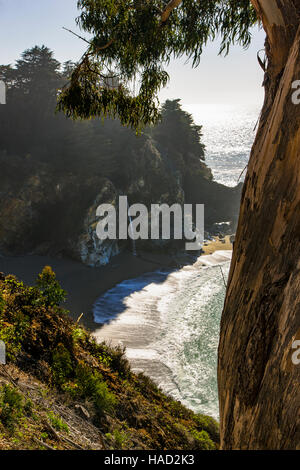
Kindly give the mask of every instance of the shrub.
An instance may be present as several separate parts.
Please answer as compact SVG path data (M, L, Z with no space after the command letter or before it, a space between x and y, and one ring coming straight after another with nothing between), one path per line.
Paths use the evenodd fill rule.
M72 335L73 340L75 345L79 343L79 342L83 342L85 341L87 337L87 333L84 330L84 329L78 326L77 326L73 328Z
M100 373L96 371L92 372L89 367L80 362L76 369L76 381L78 388L78 394L83 398L92 398L97 412L97 414L101 416L105 412L112 412L116 403L116 399L113 393L109 391L109 390Z
M189 417L193 414L183 406L181 402L175 401L171 401L169 405L169 409L172 416L173 416L180 419L191 418Z
M126 433L122 431L116 430L115 430L113 434L114 439L115 443L115 448L119 450L121 450L125 447L128 440L128 437Z
M110 360L110 365L113 370L119 373L120 376L124 378L129 378L131 374L130 367L130 365L125 355L125 348L121 346L117 346L116 348L112 349L111 348L110 354L111 362Z
M2 292L0 292L0 315L2 315L4 308L5 304L5 300L4 300Z
M69 352L61 343L53 353L51 370L52 372L52 380L55 385L73 398L90 398L93 402L98 416L101 416L105 412L112 412L116 403L116 399L113 393L109 391L109 390L101 375L98 371L94 371L87 365L82 362L79 363L75 369L73 367L71 357Z
M124 431L120 431L116 429L116 430L113 431L113 435L112 433L106 433L105 436L106 438L110 443L113 449L120 450L127 447L125 446L128 444L129 438L125 432Z
M0 391L0 418L2 423L6 427L12 432L14 431L15 427L23 415L23 398L16 388L9 385L4 385Z
M65 348L63 344L59 344L55 350L52 355L52 363L51 367L53 384L62 389L63 384L68 381L68 379L72 376L73 368L71 357L69 351Z
M194 415L194 420L197 426L198 430L201 430L206 431L214 442L219 443L220 438L219 433L219 424L212 418L208 416L202 415Z
M13 323L8 323L4 317L3 319L0 313L0 338L6 345L6 356L7 360L13 361L21 350L22 348L22 341L26 333L30 327L30 322L28 317L20 312L16 311L14 315Z
M59 305L66 300L66 293L61 287L59 283L56 278L55 274L50 266L45 266L41 274L39 274L36 282L36 286L37 286L44 299L45 305L54 307Z
M59 431L63 431L67 433L69 433L69 429L67 424L64 422L60 416L55 414L51 411L47 415L51 423L54 428L55 429Z
M216 450L216 445L210 438L210 437L206 431L202 431L192 430L191 433L197 443L197 449L202 450Z

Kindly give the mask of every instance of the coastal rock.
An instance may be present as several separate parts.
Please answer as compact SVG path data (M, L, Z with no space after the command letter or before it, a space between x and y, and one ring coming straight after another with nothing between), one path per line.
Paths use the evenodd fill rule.
M80 235L78 245L81 261L85 264L96 267L105 265L109 263L112 257L118 254L120 250L116 240L100 240L97 235L96 230L98 220L96 213L98 206L102 204L111 204L117 207L118 201L118 192L111 182L108 180L105 181L102 189L89 209L85 218L84 223L83 233Z
M190 155L186 157L189 163L185 167L179 154L176 160L164 148L158 148L156 141L147 135L131 142L132 148L126 150L128 160L121 173L120 164L111 166L111 173L109 177L103 177L100 172L87 168L84 174L77 172L64 173L55 171L49 163L40 163L30 158L10 157L0 152L0 163L4 170L0 176L0 254L7 255L31 254L72 257L90 266L100 266L108 264L114 256L124 249L133 250L131 239L119 242L112 240L99 240L96 233L97 222L96 209L101 203L112 203L118 206L118 196L127 194L129 206L140 202L148 208L150 228L151 204L201 204L205 204L205 222L207 230L213 235L213 224L231 220L230 233L234 233L241 188L227 188L211 180L211 173L204 163ZM177 253L184 249L184 241L174 239L173 235L174 229L171 217L171 240L137 240L136 247L137 251Z

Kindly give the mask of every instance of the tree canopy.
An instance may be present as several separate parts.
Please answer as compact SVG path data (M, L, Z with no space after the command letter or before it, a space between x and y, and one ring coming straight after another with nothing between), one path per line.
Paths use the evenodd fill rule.
M220 53L227 53L231 44L239 44L247 48L251 39L251 28L257 20L256 13L248 0L172 0L168 2L160 0L78 0L78 7L82 12L77 19L78 26L91 36L90 40L84 39L88 44L87 50L73 72L70 83L66 86L60 96L58 105L69 117L86 119L97 116L118 116L123 124L137 128L141 124L145 125L155 122L159 115L157 94L160 88L167 84L169 77L164 67L172 58L179 58L186 54L194 66L198 66L204 46L210 41L219 37L221 41Z
M57 93L75 65L69 61L61 65L55 58L52 51L44 46L36 46L28 50L24 51L14 67L10 65L0 65L0 79L4 80L8 87L7 106L0 108L0 152L5 152L11 156L19 156L28 164L45 163L57 171L68 171L83 174L98 174L109 178L120 187L124 187L130 181L132 169L135 165L135 154L140 154L146 142L151 141L153 146L178 170L187 171L184 164L188 162L187 167L193 167L204 176L210 177L210 172L204 163L204 146L202 142L201 127L195 124L191 115L181 109L180 100L168 101L161 108L161 120L158 125L145 127L142 138L137 138L133 131L121 125L118 119L95 120L84 122L74 122L60 113L55 113Z

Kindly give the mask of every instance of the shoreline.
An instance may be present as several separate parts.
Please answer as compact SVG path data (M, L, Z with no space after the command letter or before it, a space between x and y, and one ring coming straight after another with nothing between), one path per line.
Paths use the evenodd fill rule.
M217 347L219 340L219 325L225 294L225 287L232 251L226 250L219 250L210 255L200 256L193 264L185 266L178 270L160 271L144 275L133 281L125 281L101 297L95 305L95 317L99 322L98 329L92 334L98 343L104 342L114 347L120 345L124 348L133 372L137 373L142 372L149 377L167 394L180 401L195 412L212 416L219 420L216 380Z
M177 269L186 265L190 264L188 256L180 253L174 256L159 254L142 253L137 256L125 252L114 257L109 265L96 268L89 267L79 262L66 258L57 258L46 256L29 255L10 257L0 257L0 272L4 272L5 275L12 274L28 285L33 285L37 276L47 264L51 266L55 273L62 287L67 293L67 300L63 307L70 311L71 318L76 321L83 312L81 322L89 331L94 332L102 326L94 322L92 308L97 299L106 292L125 280L133 279L148 273L163 269ZM220 246L219 242L213 242L209 244L210 250L202 255L203 261L213 253L221 248L228 251L227 243Z

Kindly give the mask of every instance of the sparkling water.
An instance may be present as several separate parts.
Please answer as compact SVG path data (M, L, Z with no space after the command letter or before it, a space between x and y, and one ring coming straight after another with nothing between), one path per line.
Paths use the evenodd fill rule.
M258 121L260 110L259 106L255 105L246 107L234 105L214 105L204 104L202 105L185 105L184 109L192 114L197 125L202 125L203 136L202 141L206 147L206 162L209 168L211 168L216 181L227 186L235 186L240 182L244 180L246 168L256 132L256 125Z

